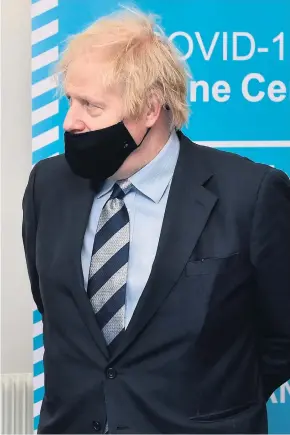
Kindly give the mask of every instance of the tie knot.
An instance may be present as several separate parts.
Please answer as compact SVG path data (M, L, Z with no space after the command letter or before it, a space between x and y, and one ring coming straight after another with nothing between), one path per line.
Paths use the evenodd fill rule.
M123 199L126 194L130 191L132 187L132 183L127 179L126 180L122 180L116 183L115 183L112 194L110 199L115 199L115 198L119 199Z

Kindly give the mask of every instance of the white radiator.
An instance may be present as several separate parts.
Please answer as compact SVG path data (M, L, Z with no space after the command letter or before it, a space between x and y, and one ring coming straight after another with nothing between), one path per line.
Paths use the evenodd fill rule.
M32 374L28 374L1 374L1 434L33 434L33 385Z

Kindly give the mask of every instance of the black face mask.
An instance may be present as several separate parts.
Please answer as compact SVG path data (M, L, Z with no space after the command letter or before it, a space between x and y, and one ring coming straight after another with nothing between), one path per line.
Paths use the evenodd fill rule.
M65 157L70 167L75 174L81 177L98 181L103 181L114 174L121 166L129 155L141 144L150 130L149 127L140 144L138 146L122 121L118 123L103 129L77 134L66 132L64 136L65 144Z

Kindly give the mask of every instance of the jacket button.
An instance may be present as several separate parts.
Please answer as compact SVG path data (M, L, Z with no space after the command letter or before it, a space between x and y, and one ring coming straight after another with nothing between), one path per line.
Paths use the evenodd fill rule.
M97 432L99 432L101 428L101 425L99 421L93 421L93 429Z
M115 369L111 367L107 369L106 375L108 379L114 379L116 377L117 373Z

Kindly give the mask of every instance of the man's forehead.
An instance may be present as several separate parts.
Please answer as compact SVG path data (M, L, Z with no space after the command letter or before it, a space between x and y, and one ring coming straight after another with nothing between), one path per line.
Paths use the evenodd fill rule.
M104 85L104 77L106 77L106 72L108 72L108 65L94 58L92 59L88 59L81 57L69 63L64 78L64 89L67 94L79 93L91 95L94 94L101 99L106 94L111 93L115 94L116 89L112 89L108 90Z
M99 63L91 61L89 62L81 58L73 61L68 64L65 75L65 82L73 84L77 86L84 84L89 84L96 81L101 84L103 80L101 80L104 76L104 66Z

